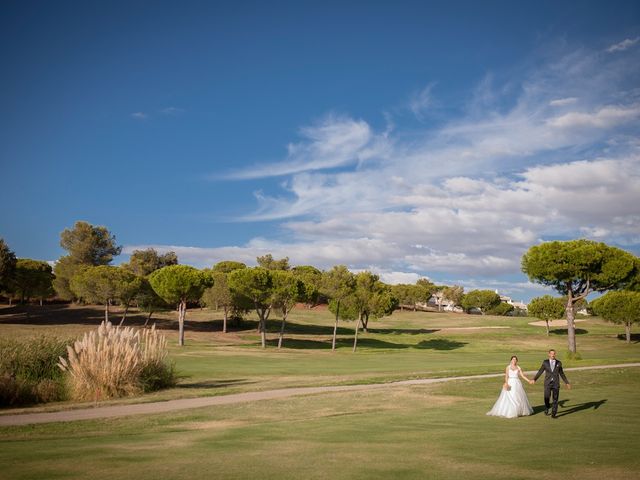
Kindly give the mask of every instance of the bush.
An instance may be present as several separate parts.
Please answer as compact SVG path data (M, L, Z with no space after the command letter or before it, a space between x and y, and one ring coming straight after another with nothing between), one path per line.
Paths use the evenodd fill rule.
M508 315L516 309L511 305L503 302L487 311L487 314L492 315L500 316L504 316Z
M154 325L151 329L137 330L131 327L115 327L109 322L103 321L98 330L86 333L81 340L76 341L73 346L67 347L68 359L60 357L59 367L68 373L72 397L80 400L110 398L132 395L169 386L175 384L175 375L173 366L166 363L167 352L165 336L157 332Z
M13 340L0 340L0 406L5 406L56 401L65 398L65 391L63 375L57 365L58 359L65 351L71 340L65 340L52 337L41 336L21 341Z

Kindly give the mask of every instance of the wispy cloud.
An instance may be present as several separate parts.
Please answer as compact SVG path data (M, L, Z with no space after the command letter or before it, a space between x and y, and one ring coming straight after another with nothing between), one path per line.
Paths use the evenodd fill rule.
M624 51L638 43L640 41L640 37L636 37L632 39L628 38L616 44L614 44L607 48L607 52L613 53L614 52Z
M433 89L437 83L433 82L418 92L412 95L409 104L409 108L418 119L422 120L426 111L433 107L435 103L432 93Z
M131 117L137 120L144 120L148 119L149 115L147 113L141 112L135 112L130 114Z
M181 108L171 106L169 107L163 108L159 110L159 114L160 113L164 115L179 115L185 112L185 110Z
M550 101L548 105L553 106L560 107L574 104L579 100L575 97L566 97L568 98L555 99Z
M300 143L290 143L287 148L287 157L284 161L268 164L258 165L226 175L226 178L245 179L269 177L289 175L301 172L323 170L355 164L364 161L385 146L375 146L370 126L364 120L357 120L342 116L331 115L314 125L302 128L300 132L303 139Z

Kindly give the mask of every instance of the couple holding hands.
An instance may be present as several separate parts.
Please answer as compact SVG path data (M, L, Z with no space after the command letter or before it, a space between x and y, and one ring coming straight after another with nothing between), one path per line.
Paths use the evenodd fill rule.
M533 381L526 377L518 363L518 356L512 356L510 364L505 368L505 381L499 397L493 407L486 415L510 418L530 415L534 413L519 377L521 377L530 384L534 384L541 375L545 372L544 388L545 415L549 415L550 408L552 418L557 418L558 401L561 377L569 390L571 386L563 370L562 363L556 359L556 351L552 349L548 352L548 359L544 360Z

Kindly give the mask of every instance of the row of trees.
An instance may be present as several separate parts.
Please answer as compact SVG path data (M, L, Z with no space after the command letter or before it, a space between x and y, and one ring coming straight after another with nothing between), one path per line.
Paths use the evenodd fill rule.
M266 323L272 311L277 310L283 320L278 343L281 347L288 314L296 303L303 302L312 306L323 296L336 318L332 343L335 348L338 319L355 320L354 351L360 327L367 328L369 319L390 314L398 305L412 307L426 302L436 292L440 308L443 301L460 306L467 311L478 310L482 313L507 314L512 306L500 302L500 297L491 290L475 290L465 294L461 286L443 287L422 279L412 285L386 285L372 272L351 273L345 266L337 266L324 273L312 266L290 267L288 258L274 259L270 254L257 258L258 266L251 268L239 262L224 261L205 271L178 264L177 256L172 252L162 255L152 249L133 251L129 262L116 267L109 264L121 251L113 235L104 227L77 222L73 228L62 231L60 244L67 252L56 264L53 272L47 263L28 259L18 259L0 238L0 287L23 301L35 297L41 299L51 294L53 288L60 298L104 304L106 319L113 301L125 306L123 322L129 305L134 303L151 314L154 310L172 305L178 309L180 344L184 344L184 320L189 302L199 302L224 310L224 328L226 332L228 315L237 316L254 308L258 316L262 345L266 346ZM532 314L548 320L560 316L560 301L567 321L569 351L575 353L575 309L590 293L611 291L592 306L595 312L610 320L625 323L628 332L635 318L634 293L640 292L640 259L625 251L599 242L577 240L549 242L531 247L522 260L522 270L532 281L553 287L563 299L542 298L533 300Z

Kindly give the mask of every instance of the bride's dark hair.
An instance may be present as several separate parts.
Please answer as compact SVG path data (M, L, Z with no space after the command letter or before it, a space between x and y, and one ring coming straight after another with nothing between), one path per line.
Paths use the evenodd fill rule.
M510 361L514 359L514 357L517 361L518 359L518 357L514 355L514 356L511 357Z

